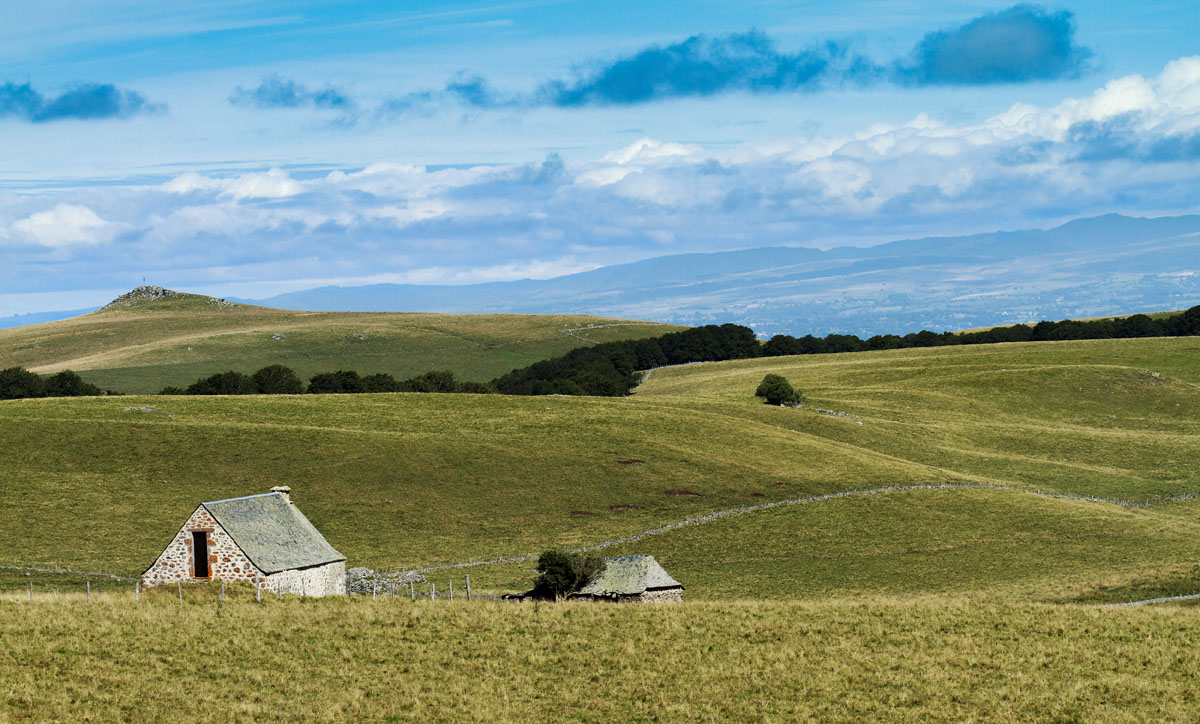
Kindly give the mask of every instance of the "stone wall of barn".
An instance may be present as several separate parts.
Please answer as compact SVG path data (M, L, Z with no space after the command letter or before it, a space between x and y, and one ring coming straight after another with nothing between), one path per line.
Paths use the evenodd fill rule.
M317 597L346 594L346 569L344 560L308 568L286 570L267 576L264 585L265 590L282 593Z
M609 596L577 595L571 596L575 600L584 600L596 602L633 603L674 603L683 601L683 590L679 588L666 588L668 589L647 590L640 594L634 595L613 595Z
M186 522L156 561L142 576L142 584L147 587L183 581L204 580L247 581L252 582L262 574L240 550L231 538L212 517L203 506L199 506ZM205 531L208 535L209 578L201 579L195 578L192 534L197 531Z

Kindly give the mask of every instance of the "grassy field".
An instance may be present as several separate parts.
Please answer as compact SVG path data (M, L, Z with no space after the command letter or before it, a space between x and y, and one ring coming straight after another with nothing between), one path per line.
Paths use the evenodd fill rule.
M287 364L305 379L318 372L351 369L363 374L386 372L402 379L433 369L451 369L463 380L484 381L539 360L560 355L585 342L559 332L570 328L583 338L599 342L664 334L682 327L578 315L499 315L299 312L228 303L197 295L180 294L57 322L0 330L0 369L19 365L45 374L71 368L96 385L126 393L155 393L167 385L185 386L199 378L230 369L248 373L271 364Z
M1193 721L1200 706L1200 606L1193 602L1129 608L1099 606L1200 590L1200 345L1184 338L1036 343L766 359L657 369L634 396L623 399L412 394L272 397L137 397L23 400L0 403L0 562L72 566L72 574L0 571L0 721L162 721L185 709L193 721L392 721L1082 722ZM132 583L79 574L79 569L138 575L198 502L259 491L289 483L299 506L354 565L396 569L536 553L548 547L593 545L687 519L695 521L601 549L606 554L651 553L687 588L678 606L539 605L460 600L466 573L477 592L521 591L532 581L532 561L426 571L443 595L454 580L459 601L253 599L252 589L233 586L222 603L214 585L150 591L135 605ZM805 409L766 407L752 393L767 372L783 374L806 393ZM707 513L780 503L705 520Z
M1196 587L1196 503L1168 498L1200 490L1200 392L1194 340L1185 338L1002 345L768 359L659 369L633 397L622 399L409 394L307 397L173 398L143 397L13 401L0 405L0 469L13 484L0 487L0 561L69 562L76 568L137 575L197 502L262 491L278 483L292 484L299 506L354 565L407 568L535 553L549 546L589 546L690 517L755 504L878 487L946 484L1006 486L1009 490L928 490L836 499L755 512L681 528L607 551L653 553L689 586L689 598L716 600L949 592L1018 600L1102 597L1105 590L1154 592ZM843 412L854 417L762 405L751 393L765 372L783 373L807 393L809 407ZM529 563L474 568L480 587L515 591L529 582ZM1148 503L1146 507L1030 496L1036 490Z
M185 717L194 722L429 722L616 722L719 721L742 722L1192 722L1200 706L1194 675L1200 668L1200 609L1178 607L1107 609L1091 606L982 603L961 598L873 599L865 601L694 603L671 606L548 605L390 600L269 600L255 605L245 590L235 602L192 596L182 605L166 591L135 606L130 596L102 596L89 605L77 596L27 604L11 598L0 602L0 720L8 722L79 721L160 722Z

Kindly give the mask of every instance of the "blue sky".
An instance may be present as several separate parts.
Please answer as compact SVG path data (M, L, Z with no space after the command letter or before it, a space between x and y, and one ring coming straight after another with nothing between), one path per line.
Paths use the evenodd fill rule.
M905 237L1047 226L1109 211L1140 215L1195 213L1200 189L1200 8L1193 2L1039 4L874 2L528 2L492 3L48 2L0 7L0 125L5 149L0 198L0 314L90 306L143 281L212 294L258 296L331 283L415 282L454 283L553 275L664 254L773 245L867 244Z

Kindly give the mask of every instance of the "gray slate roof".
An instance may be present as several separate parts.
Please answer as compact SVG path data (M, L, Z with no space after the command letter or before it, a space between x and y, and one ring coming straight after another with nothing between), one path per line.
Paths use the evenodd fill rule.
M613 558L607 558L605 570L599 577L576 594L584 596L629 595L639 595L648 590L682 587L680 583L670 576L651 555L632 554Z
M301 512L278 492L207 502L202 504L256 566L267 574L290 569L309 567L344 560L344 556L334 549Z

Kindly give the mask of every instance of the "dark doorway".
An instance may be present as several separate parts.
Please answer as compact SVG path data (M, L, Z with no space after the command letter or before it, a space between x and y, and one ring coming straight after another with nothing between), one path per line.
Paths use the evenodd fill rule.
M192 532L193 542L194 564L194 577L199 578L209 578L209 562L207 532L201 531Z

